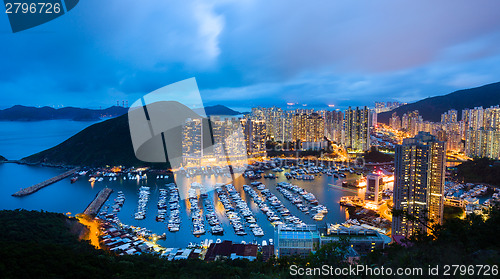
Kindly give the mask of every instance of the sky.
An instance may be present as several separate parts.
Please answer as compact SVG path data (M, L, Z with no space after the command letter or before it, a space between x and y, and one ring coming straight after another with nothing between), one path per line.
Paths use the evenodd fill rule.
M34 106L73 106L94 108L111 106L125 99L131 104L145 94L174 82L195 77L205 105L223 104L235 109L246 110L253 106L284 106L288 103L295 103L297 107L326 108L329 104L341 109L347 106L373 106L375 101L390 101L411 102L431 96L443 95L458 90L500 81L500 0L391 1L387 0L366 1L222 0L204 1L198 0L162 1L134 0L84 0L68 13L46 24L18 33L12 33L6 14L0 14L0 109L18 104Z

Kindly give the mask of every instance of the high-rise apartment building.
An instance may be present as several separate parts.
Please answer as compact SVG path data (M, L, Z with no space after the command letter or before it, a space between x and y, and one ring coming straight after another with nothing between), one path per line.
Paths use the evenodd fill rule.
M296 114L292 111L287 111L289 110L283 112L283 135L282 142L289 142L293 141L293 116Z
M296 113L293 117L292 122L293 132L292 136L294 142L298 140L302 141L306 141L307 125L307 114L303 113Z
M473 109L467 109L462 111L462 120L463 124L460 127L460 131L465 140L465 155L472 157L486 157L494 159L500 158L500 152L498 147L500 144L500 108L497 106L484 109L481 107L477 107Z
M345 111L344 118L344 126L343 145L348 148L364 151L370 149L370 125L371 127L370 118L370 110L366 106L363 108L359 108L353 109L350 107Z
M276 141L282 141L284 136L283 134L284 122L284 114L282 109L274 106L267 108L260 108L256 110L256 116L260 115L262 117L257 117L253 119L265 120L266 124L266 135L270 138Z
M312 113L306 118L305 135L305 140L308 142L319 142L324 140L325 122L324 118L319 114L317 113Z
M418 110L414 110L416 111L411 111L402 115L401 128L406 130L407 133L413 136L417 134L423 121L422 117L419 114Z
M401 120L399 116L398 117L396 112L394 112L393 111L392 116L389 121L389 125L392 129L396 130L400 130L401 128Z
M248 122L250 134L250 146L249 153L252 155L265 155L266 149L266 122L263 120L251 120Z
M474 157L478 157L480 158L485 157L495 159L500 159L500 131L493 129L487 129L481 128L477 130L470 129L466 134L465 151L467 156Z
M441 115L441 123L444 124L454 123L457 122L457 111L453 109L451 110L449 110Z
M308 114L304 113L296 113L293 117L292 121L293 129L292 135L294 141L299 140L302 142L316 142L323 141L325 134L325 120L319 113L313 112Z
M371 174L367 175L367 185L365 195L365 200L368 201L372 201L376 203L378 203L382 201L382 193L384 184L382 176L377 174Z
M325 111L325 136L330 140L334 142L339 143L342 141L343 119L343 114L341 111L335 110L337 111Z
M407 237L418 232L427 233L430 227L436 224L441 224L443 219L443 213L444 199L443 195L444 189L445 170L446 150L445 143L437 140L437 138L426 132L420 132L413 138L404 139L402 144L396 146L395 162L394 205L394 210L404 212L397 216L393 216L392 227L392 235L402 235ZM412 216L416 219L409 219L408 216Z
M182 145L183 157L199 157L203 156L202 127L202 119L187 119L184 125L182 130L183 134L183 140Z

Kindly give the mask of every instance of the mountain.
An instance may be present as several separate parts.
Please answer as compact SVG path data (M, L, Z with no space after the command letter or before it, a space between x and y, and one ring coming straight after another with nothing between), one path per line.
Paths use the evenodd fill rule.
M118 117L94 124L86 128L57 146L51 148L41 152L22 159L21 162L37 164L42 163L53 165L95 166L114 165L124 165L131 166L144 164L135 157L129 130L128 118L126 114Z
M418 110L423 119L427 121L439 122L441 118L441 114L451 109L456 109L458 112L458 119L461 119L461 110L468 108L472 108L481 106L484 108L500 104L500 82L469 89L459 90L446 95L426 98L417 102L401 106L391 111L378 114L378 122L384 123L388 123L392 113L396 112L400 117L405 113L416 110Z
M61 108L57 109L49 107L42 107L40 108L17 105L0 111L0 120L13 121L38 121L47 120L66 119L78 121L95 121L105 117L116 117L127 113L129 108L114 106L104 109L90 109L70 107ZM217 105L213 106L209 106L205 108L205 113L208 115L239 115L240 113L222 105Z
M136 166L156 166L164 168L166 167L165 163L147 163L137 159L133 149L132 141L129 128L129 122L128 115L126 114L121 116L97 123L90 126L58 145L54 147L22 159L21 162L32 164L65 165L78 166L98 166L113 165ZM173 115L180 115L185 111L190 118L197 116L196 114L183 105L178 104L162 110L168 111ZM182 132L177 131L170 134L176 134L179 138L173 138L172 142L179 143L171 150L182 150L181 139ZM209 112L234 111L228 108L221 106L207 107ZM138 149L138 154L143 152L145 145Z
M205 107L205 112L207 116L216 115L238 115L243 113L231 109L225 106L221 105L215 105L213 106L209 106ZM195 109L194 111L199 113L200 111L199 109Z
M127 113L128 109L123 107L114 106L104 109L90 109L70 107L61 108L57 109L49 107L42 107L40 108L17 105L0 111L0 120L15 121L38 121L47 120L66 119L78 121L93 121L98 120L104 117L115 117Z

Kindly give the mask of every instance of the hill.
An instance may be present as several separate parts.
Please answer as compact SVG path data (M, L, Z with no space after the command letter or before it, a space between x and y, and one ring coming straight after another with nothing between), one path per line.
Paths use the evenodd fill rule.
M89 273L94 278L261 278L292 278L290 266L321 268L324 265L350 270L356 268L355 264L350 264L344 260L349 243L344 241L324 245L314 254L301 258L293 256L284 256L264 262L259 260L251 261L244 259L228 259L209 262L196 259L169 261L159 256L147 253L141 255L119 256L103 250L97 250L87 241L79 241L73 229L75 220L59 213L42 212L21 210L2 210L0 214L0 223L3 227L0 231L0 259L0 273L3 278L89 278ZM490 212L489 218L473 215L468 216L464 219L451 219L438 228L433 237L420 236L407 246L392 244L383 250L375 250L359 260L358 264L380 269L381 268L396 270L400 268L410 269L449 265L464 265L476 267L475 272L480 272L477 265L498 265L500 258L500 242L496 234L500 229L500 210L495 206ZM362 274L347 274L341 278L381 278L374 273L370 275ZM492 266L489 274L497 268Z
M458 112L458 119L461 120L461 110L468 108L472 108L481 106L484 108L500 104L500 82L469 89L459 90L446 95L427 98L423 100L405 105L388 112L380 113L378 116L378 122L384 123L388 123L392 113L396 112L399 117L410 111L418 110L423 119L427 121L439 122L441 118L441 114L450 109L456 109Z
M98 120L104 117L115 117L127 113L128 109L123 107L114 106L104 109L90 109L70 107L61 108L57 109L49 107L32 107L17 105L0 111L0 120L13 121L36 121L49 120L66 119L78 121L93 121Z
M363 156L366 162L377 163L391 162L394 161L394 157L388 154L383 153L379 151L374 147L370 147L372 148L370 150L365 152Z
M90 126L58 145L49 149L22 159L21 161L25 163L36 164L43 163L51 165L66 165L93 166L116 165L124 165L129 166L144 165L144 163L136 159L134 152L130 135L127 115L123 115L116 118L110 119Z
M0 264L0 272L2 278L134 278L264 278L280 278L280 272L284 274L287 270L280 270L271 263L238 259L212 262L207 262L195 259L171 261L156 255L150 254L127 256L119 256L107 251L95 249L88 241L79 241L78 237L72 233L71 223L76 223L75 219L58 213L18 210L13 211L3 210L0 214L0 223L3 227L0 231L0 256L3 260Z
M8 160L4 157L0 155L0 162L5 161L6 161Z
M98 123L90 126L58 145L46 150L21 159L21 162L32 164L38 164L74 166L98 166L113 165L136 166L155 166L161 168L169 167L163 163L150 163L144 162L136 158L133 148L129 127L128 115L126 114L121 116ZM172 149L178 150L182 150L181 142L182 138L176 138L171 141L180 143ZM216 112L217 108L206 107L208 112ZM176 110L170 106L169 112L175 111L179 111L179 115L182 110ZM191 110L187 109L189 113L195 114ZM142 153L141 147L138 152Z
M485 158L476 158L473 160L469 160L457 166L457 170L456 175L458 179L468 183L486 183L496 185L500 185L500 162L491 159Z

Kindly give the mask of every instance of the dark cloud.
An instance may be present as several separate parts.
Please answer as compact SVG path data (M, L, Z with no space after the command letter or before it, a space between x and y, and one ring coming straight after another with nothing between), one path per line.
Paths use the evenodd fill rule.
M4 55L0 64L0 87L1 107L16 104L59 104L89 106L112 105L118 99L132 101L153 90L171 83L195 76L206 103L223 103L231 106L284 104L289 101L312 105L333 104L340 106L370 104L377 100L390 99L408 101L449 92L461 88L497 81L500 68L500 1L468 1L460 0L403 2L394 0L368 1L201 1L148 1L114 0L110 1L84 1L63 17L33 29L12 34L5 16L0 21L0 50Z

